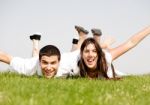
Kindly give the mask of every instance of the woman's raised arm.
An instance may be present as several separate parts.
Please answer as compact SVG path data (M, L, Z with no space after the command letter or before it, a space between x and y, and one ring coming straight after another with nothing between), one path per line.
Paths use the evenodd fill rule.
M130 38L124 43L115 48L112 48L110 51L110 52L112 56L112 60L114 60L118 58L120 56L128 51L134 47L147 36L150 34L150 26L149 26L145 28L139 32L134 35Z

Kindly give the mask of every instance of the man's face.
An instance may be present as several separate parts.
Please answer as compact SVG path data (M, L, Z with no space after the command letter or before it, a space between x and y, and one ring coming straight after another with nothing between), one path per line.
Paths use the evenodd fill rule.
M43 75L47 78L50 79L48 78L53 78L56 74L58 69L59 63L58 56L54 55L50 56L45 56L47 55L43 56L42 56L40 61L40 65L42 70Z

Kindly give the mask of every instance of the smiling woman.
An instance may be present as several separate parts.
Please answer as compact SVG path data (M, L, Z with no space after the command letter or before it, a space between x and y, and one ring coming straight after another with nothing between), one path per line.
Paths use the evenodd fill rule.
M105 59L105 55L101 48L97 42L97 41L92 38L87 38L83 43L81 46L81 58L78 63L79 64L80 72L80 73L82 77L87 77L85 76L92 78L98 78L104 76L106 78L108 78L107 74L107 70L108 68L106 63L106 59L107 59L108 62L108 60L106 57Z
M81 46L80 50L80 54L81 56L79 61L78 64L80 71L80 73L81 77L98 78L104 77L105 78L110 78L113 76L109 76L109 67L111 67L111 62L119 57L134 47L147 36L150 34L150 26L145 28L136 34L134 35L128 40L124 43L115 48L109 49L109 51L107 52L103 51L98 42L93 38L88 38L84 40Z

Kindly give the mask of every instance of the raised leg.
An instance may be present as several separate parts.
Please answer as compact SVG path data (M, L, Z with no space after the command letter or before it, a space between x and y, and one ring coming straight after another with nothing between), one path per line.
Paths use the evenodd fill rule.
M33 44L32 57L40 56L39 55L39 42L41 38L41 35L37 34L34 34L30 36L31 41L32 39Z

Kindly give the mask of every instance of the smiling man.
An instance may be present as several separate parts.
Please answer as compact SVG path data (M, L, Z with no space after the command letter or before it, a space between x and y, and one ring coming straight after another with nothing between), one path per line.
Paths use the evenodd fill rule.
M11 70L11 71L16 72L20 74L23 74L29 76L36 74L40 76L43 76L47 78L51 78L55 76L57 72L58 69L61 56L59 49L56 46L52 45L48 45L44 46L39 52L38 50L38 46L36 46L37 48L35 48L35 45L34 46L33 57L28 59L26 59L19 57L14 57L8 54L1 51L0 52L0 61L1 61L10 65L12 69ZM35 39L34 44L36 44L40 39L39 35L33 35L33 36L29 38L33 40Z
M55 76L57 72L59 65L61 55L59 49L56 47L52 45L48 45L44 47L40 50L39 57L39 67L40 65L39 69L42 69L38 71L42 71L42 73L38 75L42 75L43 73L44 77L49 78L51 78Z

